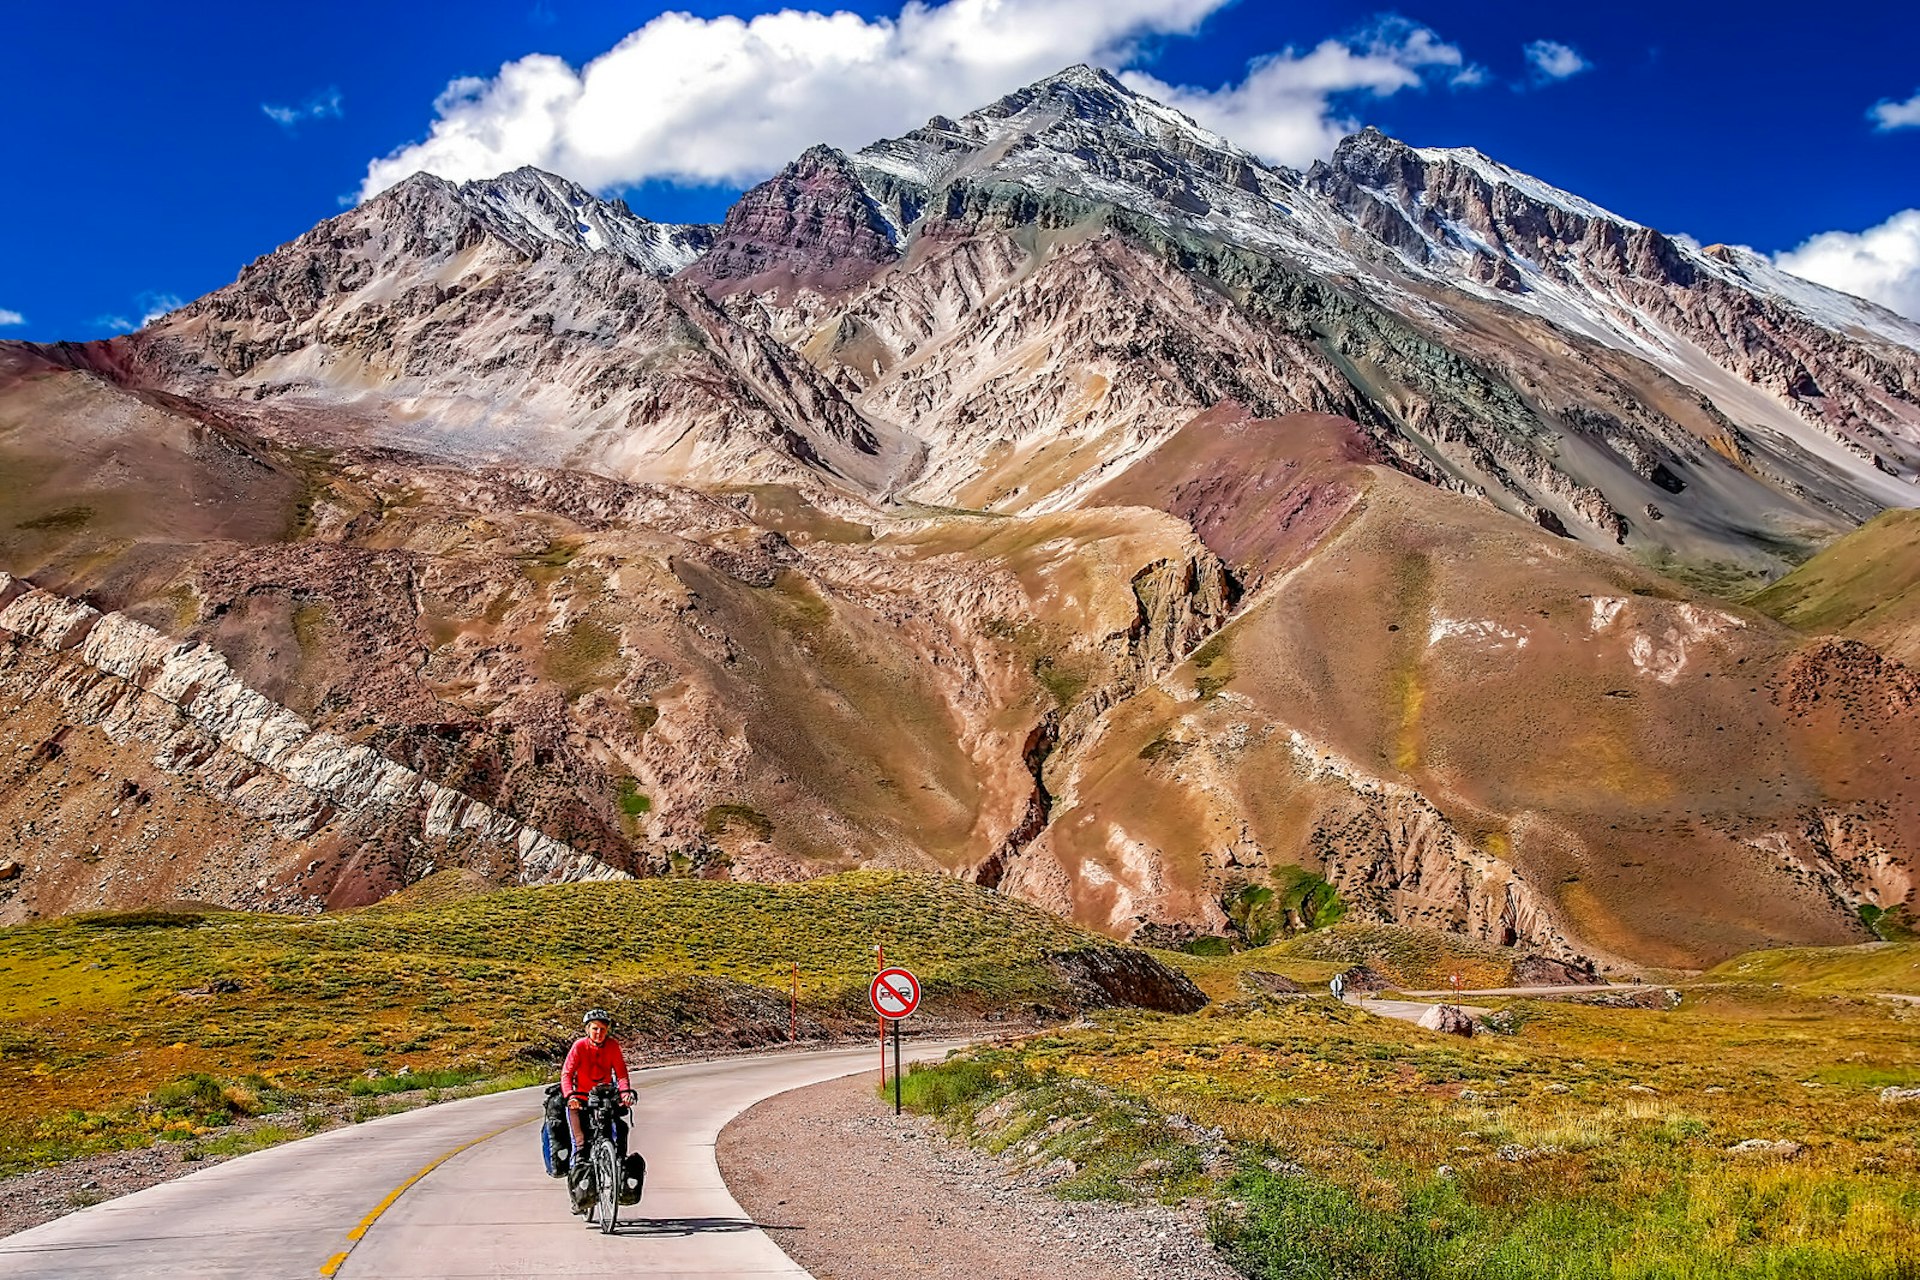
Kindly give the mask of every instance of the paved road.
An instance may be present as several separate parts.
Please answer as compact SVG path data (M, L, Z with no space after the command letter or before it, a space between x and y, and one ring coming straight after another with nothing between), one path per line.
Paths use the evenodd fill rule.
M538 1088L451 1102L334 1131L239 1158L0 1240L0 1276L71 1280L171 1277L205 1280L332 1276L335 1280L492 1277L806 1277L759 1225L749 1221L723 1185L713 1154L718 1132L730 1118L764 1097L876 1066L877 1049L863 1048L680 1064L636 1073L635 1147L649 1160L645 1196L611 1238L568 1214L564 1185L544 1174L538 1151ZM908 1060L943 1056L953 1043L908 1043Z
M1428 1003L1386 1000L1366 997L1352 997L1345 1001L1370 1013L1416 1023L1434 1006ZM1478 1006L1460 1005L1463 1012L1472 1017L1484 1016L1490 1011Z

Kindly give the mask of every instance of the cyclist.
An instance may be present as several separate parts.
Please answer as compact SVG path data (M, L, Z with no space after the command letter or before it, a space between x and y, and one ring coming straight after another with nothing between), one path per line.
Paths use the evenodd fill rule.
M574 1153L583 1153L587 1145L582 1122L585 1094L596 1085L610 1083L617 1084L622 1105L631 1105L635 1097L621 1047L611 1034L611 1016L603 1010L595 1007L582 1016L584 1034L575 1041L566 1058L561 1073L561 1091L567 1105L567 1118ZM575 1191L575 1212L585 1212L585 1204L579 1197L586 1165L584 1158L573 1161L569 1183ZM627 1125L622 1121L617 1124L619 1153L624 1161L627 1147Z

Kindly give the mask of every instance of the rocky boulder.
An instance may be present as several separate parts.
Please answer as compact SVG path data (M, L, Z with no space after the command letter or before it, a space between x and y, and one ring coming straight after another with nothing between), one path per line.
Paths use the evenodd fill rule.
M1094 1007L1134 1006L1160 1012L1191 1013L1207 1006L1209 1000L1189 978L1145 952L1117 947L1092 947L1049 955L1046 964L1051 971L1068 984L1085 1004Z
M1268 994L1281 995L1303 994L1304 989L1300 984L1282 975L1263 971L1251 971L1243 975L1243 983L1251 989Z
M1384 991L1395 985L1394 979L1363 963L1349 968L1339 975L1344 991L1356 995Z
M1512 985L1522 986L1602 985L1604 980L1597 974L1591 961L1582 957L1572 961L1539 955L1526 955L1515 960L1512 969Z
M1417 1025L1424 1029L1469 1038L1474 1034L1474 1022L1460 1007L1442 1004L1431 1006L1419 1019Z

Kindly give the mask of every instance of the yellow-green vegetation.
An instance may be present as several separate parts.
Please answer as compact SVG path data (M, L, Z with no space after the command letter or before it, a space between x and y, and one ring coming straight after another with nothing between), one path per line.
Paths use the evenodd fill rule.
M1196 672L1195 686L1202 700L1210 699L1232 681L1235 667L1227 647L1226 632L1222 631L1211 638L1192 656L1191 662Z
M1228 917L1241 939L1254 947L1264 946L1289 934L1328 927L1338 922L1346 910L1336 891L1320 875L1297 866L1279 868L1273 875L1271 884L1248 885L1228 897L1226 905Z
M703 830L710 835L719 835L731 830L741 831L758 840L765 841L772 837L774 829L772 821L753 807L736 803L711 806L703 817Z
M608 625L587 619L577 619L556 635L547 638L544 644L544 663L547 673L564 688L570 698L577 698L591 689L613 683L618 678L621 641L619 633Z
M1897 510L1886 512L1833 544L1791 573L1748 599L1748 603L1795 627L1812 632L1839 631L1881 646L1906 661L1920 653L1920 532L1920 510Z
M738 487L735 491L749 494L753 500L753 516L758 523L790 536L832 543L849 544L871 542L875 536L871 527L829 515L812 504L800 491L789 485L765 484Z
M1535 1002L1509 1004L1494 1020L1507 1032L1462 1041L1321 999L1241 999L1186 1017L1102 1014L1095 1026L983 1051L909 1079L908 1096L972 1136L1038 1164L1072 1160L1063 1195L1211 1197L1215 1242L1240 1269L1255 1277L1608 1277L1911 1277L1920 1274L1920 1102L1880 1102L1881 1088L1920 1086L1920 1010L1898 1003L1761 986L1705 987L1672 1013ZM1749 1140L1784 1146L1734 1151Z
M1404 990L1444 990L1457 973L1466 989L1511 985L1515 952L1491 943L1445 932L1403 926L1338 923L1244 950L1190 948L1180 953L1161 953L1161 959L1185 972L1212 1000L1235 1000L1250 992L1245 974L1275 973L1313 990L1324 986L1334 974L1364 963ZM1320 878L1304 872L1290 879L1284 871L1277 879L1276 899L1313 894ZM1336 895L1330 899L1333 911L1344 911Z
M1513 951L1488 942L1440 931L1381 924L1337 924L1297 935L1289 939L1243 953L1236 968L1265 969L1295 977L1301 961L1339 969L1358 964L1368 965L1405 990L1436 990L1446 988L1456 973L1466 988L1507 986L1512 980ZM1289 894L1315 895L1319 878L1303 875L1285 890ZM1334 896L1332 909L1338 910L1338 899Z
M1085 690L1092 676L1091 663L1084 655L1042 654L1033 662L1033 671L1036 679L1048 692L1057 707L1065 709L1074 705Z
M85 505L72 505L52 511L37 517L18 522L14 527L24 530L58 532L70 532L86 527L94 519L94 509Z
M86 917L0 929L0 1092L9 1100L0 1124L0 1174L80 1153L203 1134L242 1116L363 1092L430 1083L497 1076L557 1062L587 1005L609 1007L630 1042L723 1047L785 1038L792 965L799 964L803 1023L812 1032L861 1026L875 943L920 975L931 1013L1062 1005L1066 989L1040 961L1045 954L1101 941L1031 908L949 879L887 872L856 872L783 887L678 879L447 895L428 882L389 902L354 912L299 918L184 909Z
M1794 948L1754 952L1731 959L1702 976L1703 983L1780 984L1815 994L1830 995L1886 992L1920 996L1920 942L1874 943L1842 948Z
M618 803L621 813L627 818L636 818L649 812L651 808L651 798L639 791L637 780L630 778L621 779Z
M516 557L526 577L538 584L550 585L566 572L580 553L583 544L576 541L559 540L549 544L539 552L526 554Z

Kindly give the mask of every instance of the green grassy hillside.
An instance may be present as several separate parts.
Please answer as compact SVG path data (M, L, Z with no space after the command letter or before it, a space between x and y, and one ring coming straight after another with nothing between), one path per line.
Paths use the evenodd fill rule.
M1910 665L1920 662L1920 510L1890 510L1834 543L1793 572L1751 597L1748 603L1797 628L1811 632L1838 632L1870 643Z
M1819 994L1869 994L1883 992L1920 996L1920 942L1877 943L1845 948L1798 948L1753 952L1730 960L1705 974L1702 981L1777 984Z
M1493 999L1493 1026L1464 1041L1314 998L1244 997L1184 1018L1102 1013L1091 1026L977 1051L908 1077L908 1096L973 1140L1033 1169L1055 1169L1054 1193L1074 1199L1205 1199L1217 1246L1245 1274L1262 1280L1495 1277L1499 1280L1847 1280L1920 1275L1920 1104L1896 1092L1920 1086L1919 1008L1891 1001L1770 986L1756 974L1893 987L1893 968L1913 965L1913 947L1757 953L1727 966L1744 980L1735 985L1709 974L1672 1013Z
M731 1047L785 1039L793 965L800 966L802 1035L864 1027L875 943L922 978L927 1019L997 1010L1072 1009L1076 999L1040 961L1046 953L1105 942L1034 909L946 878L859 871L789 886L668 880L452 895L432 882L374 908L307 919L185 909L94 916L0 930L0 1091L10 1100L0 1124L1 1172L85 1149L200 1134L238 1114L389 1086L404 1068L412 1079L471 1079L551 1064L573 1037L581 1009L598 1004L614 1012L623 1038L647 1051L676 1046Z
M1456 973L1466 988L1507 986L1513 982L1514 951L1466 936L1406 926L1342 923L1225 956L1166 954L1165 959L1181 968L1213 999L1231 999L1247 991L1243 975L1260 972L1279 974L1316 990L1334 975L1356 964L1366 964L1406 989L1444 989Z

